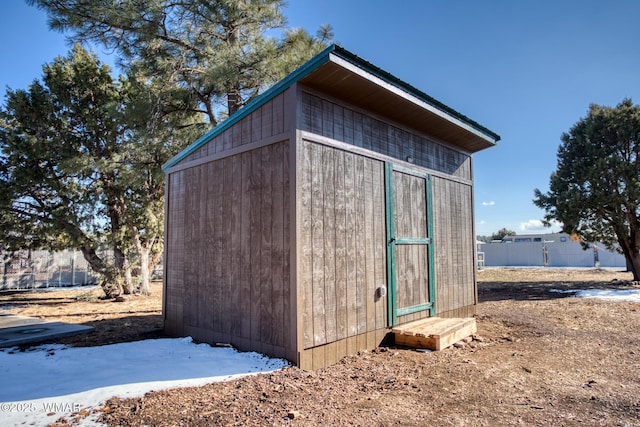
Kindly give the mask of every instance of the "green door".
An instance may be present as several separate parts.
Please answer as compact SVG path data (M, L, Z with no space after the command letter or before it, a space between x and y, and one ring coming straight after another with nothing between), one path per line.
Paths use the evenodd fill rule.
M387 163L385 173L387 225L388 322L390 326L397 325L397 317L427 310L431 317L435 312L434 258L433 247L433 223L431 213L431 179L429 175Z

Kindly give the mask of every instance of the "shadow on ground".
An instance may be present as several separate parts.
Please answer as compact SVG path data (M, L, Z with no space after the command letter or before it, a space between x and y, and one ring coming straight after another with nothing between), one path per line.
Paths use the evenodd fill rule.
M592 281L587 281L581 282L578 281L574 282L551 282L547 283L535 282L478 282L478 299L480 303L483 302L509 300L521 301L532 300L551 300L574 297L575 292L582 290L597 289L638 289L631 286L626 282L613 282L607 283Z
M79 347L90 347L149 339L162 338L166 337L163 330L163 321L161 315L136 315L116 318L91 321L81 323L84 325L93 327L94 330L86 334L49 341L38 344L49 343L56 343Z

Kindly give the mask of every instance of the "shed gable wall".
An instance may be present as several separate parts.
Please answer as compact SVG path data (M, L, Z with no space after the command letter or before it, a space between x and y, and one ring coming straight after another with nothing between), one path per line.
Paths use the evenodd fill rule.
M278 357L296 358L294 325L290 324L290 285L289 252L290 248L289 187L289 141L284 141L174 172L169 175L168 210L167 250L166 327L168 332L177 335L188 335L207 342L228 342L241 349L265 352Z
M284 112L286 97L291 94L286 91L275 97L228 129L218 135L181 161L183 163L211 156L231 149L266 139L281 134L285 131L285 116Z

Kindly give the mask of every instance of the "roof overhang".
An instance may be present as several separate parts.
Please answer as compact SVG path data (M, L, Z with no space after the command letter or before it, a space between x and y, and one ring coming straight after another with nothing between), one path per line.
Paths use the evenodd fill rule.
M379 69L341 49L330 53L328 60L299 81L307 86L353 105L394 121L472 153L495 145L501 137L434 99Z
M353 105L433 137L471 153L494 146L501 138L497 134L372 64L336 45L331 45L295 71L246 105L220 124L187 147L163 166L165 171L177 164L206 143L250 114L297 82Z

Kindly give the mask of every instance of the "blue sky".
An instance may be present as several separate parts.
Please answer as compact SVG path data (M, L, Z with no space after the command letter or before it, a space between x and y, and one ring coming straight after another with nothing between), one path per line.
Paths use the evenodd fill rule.
M312 32L326 22L333 26L336 41L344 47L501 135L502 139L497 146L474 155L476 229L478 234L490 234L505 226L522 234L549 230L538 227L544 213L531 203L534 187L547 191L549 176L556 166L556 154L561 135L586 113L590 103L614 106L627 96L640 104L640 33L636 24L640 11L640 1L549 0L525 1L501 0L405 0L394 2L378 0L290 0L285 12L291 27L303 27ZM69 50L62 34L49 32L44 13L17 0L0 5L0 87L24 88L35 78L40 77L42 65ZM114 62L98 49L98 53L108 62Z

